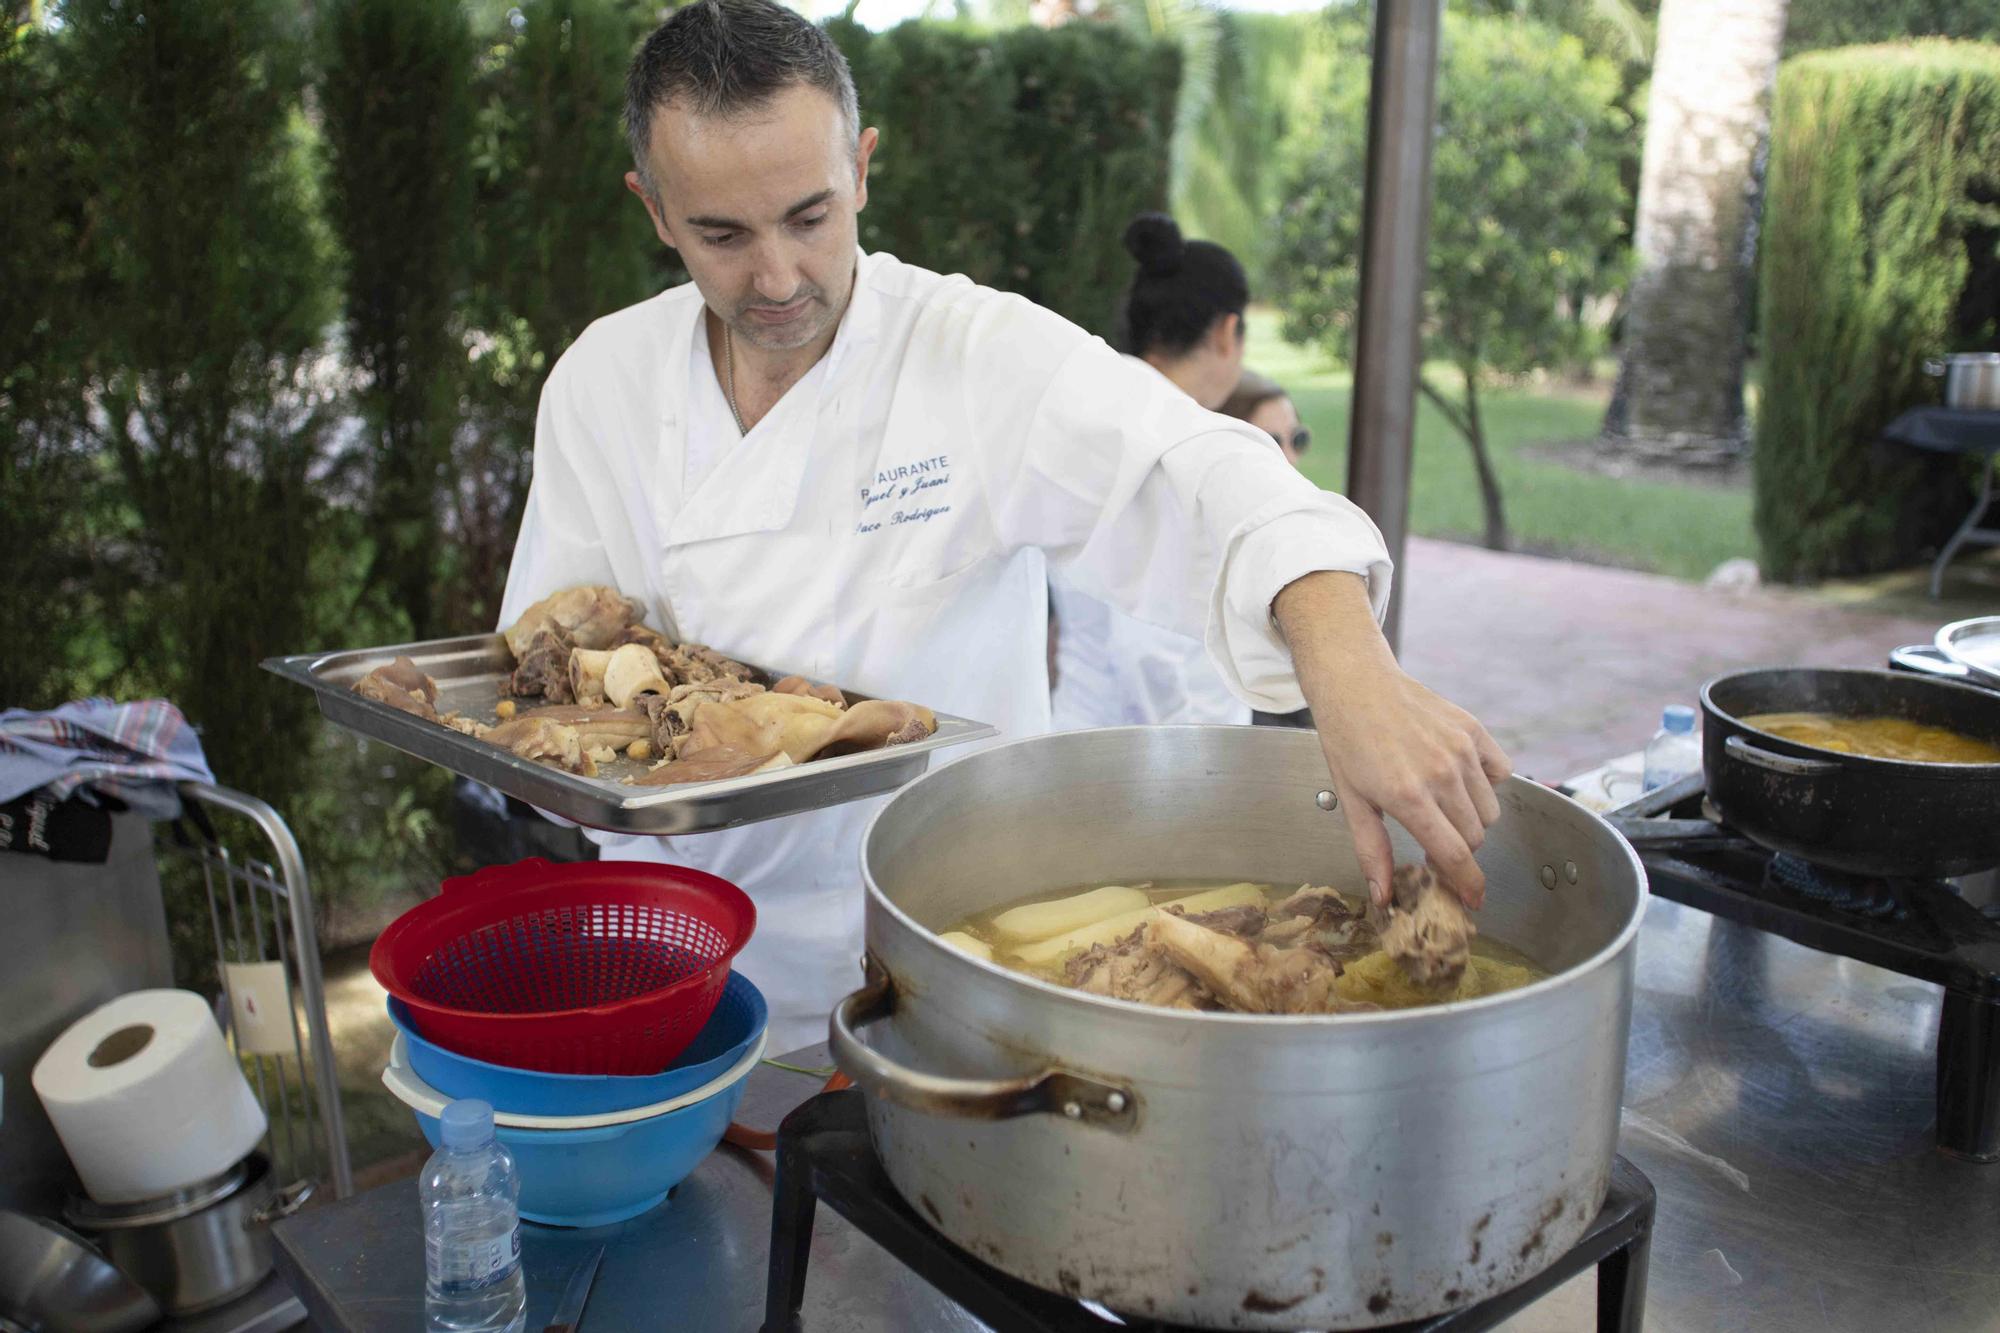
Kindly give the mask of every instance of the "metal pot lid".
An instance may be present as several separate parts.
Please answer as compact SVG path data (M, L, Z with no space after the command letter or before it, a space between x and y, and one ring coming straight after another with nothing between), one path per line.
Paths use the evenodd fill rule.
M1951 660L1965 667L1986 683L2000 683L2000 616L1991 615L1963 620L1944 626L1936 635L1935 644L1938 650Z
M69 1199L64 1208L65 1219L87 1232L138 1228L172 1222L212 1206L238 1193L252 1177L268 1174L269 1164L260 1154L254 1153L219 1174L167 1195L128 1203L106 1204L79 1195Z

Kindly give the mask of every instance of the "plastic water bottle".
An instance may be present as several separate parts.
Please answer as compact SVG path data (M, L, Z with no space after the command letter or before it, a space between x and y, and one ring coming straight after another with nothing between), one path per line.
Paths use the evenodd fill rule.
M419 1188L424 1218L427 1268L425 1303L428 1333L516 1333L524 1328L526 1292L521 1266L518 1211L519 1181L513 1156L496 1138L492 1105L480 1100L464 1099L448 1103L440 1118L440 1147L425 1165Z
M1694 731L1695 710L1687 705L1668 705L1663 712L1662 726L1644 750L1643 773L1643 790L1649 792L1667 785L1700 769L1702 764L1700 742Z

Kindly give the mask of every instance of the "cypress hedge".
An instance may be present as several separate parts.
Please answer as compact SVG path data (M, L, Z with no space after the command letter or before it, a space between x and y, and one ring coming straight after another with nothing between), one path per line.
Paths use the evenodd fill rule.
M883 131L871 169L869 205L861 217L861 244L920 265L1021 294L1100 334L1111 334L1118 302L1133 267L1119 239L1131 215L1166 207L1179 60L1176 48L1095 24L985 32L914 21L879 34L837 19L828 26L853 67L864 122Z
M2000 216L2000 46L1931 41L1823 52L1793 59L1782 66L1774 103L1761 255L1762 385L1755 453L1755 517L1767 576L1789 581L1870 571L1907 563L1950 531L1969 503L1964 465L1880 446L1880 432L1899 411L1937 396L1922 363L1944 351L1995 345L1997 312L1992 281Z
M344 252L346 353L358 376L356 395L368 444L367 526L373 542L363 592L382 598L407 621L407 638L431 638L446 631L437 612L442 476L450 458L464 376L463 320L458 316L466 285L471 174L469 159L474 51L472 35L461 7L436 0L328 0L321 10L321 68L318 82L330 218Z

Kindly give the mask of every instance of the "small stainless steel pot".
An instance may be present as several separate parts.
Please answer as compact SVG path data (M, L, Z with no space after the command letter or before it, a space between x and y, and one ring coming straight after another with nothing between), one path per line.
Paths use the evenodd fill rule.
M298 1210L313 1191L306 1181L280 1190L273 1183L269 1159L256 1152L229 1171L169 1196L131 1204L109 1205L73 1198L65 1212L72 1226L94 1237L117 1266L155 1296L170 1315L191 1314L221 1306L253 1289L271 1272L274 1262L268 1232L269 1223Z
M1982 410L2000 410L2000 352L1954 353L1941 359L1926 361L1926 373L1945 378L1945 406L1955 409Z
M841 1003L831 1024L837 1062L867 1093L872 1139L897 1190L948 1238L1018 1278L1133 1314L1220 1329L1362 1328L1427 1316L1498 1293L1539 1271L1576 1240L1600 1206L1614 1155L1644 876L1634 852L1600 819L1549 790L1516 778L1500 788L1503 815L1478 854L1490 886L1479 926L1556 972L1512 994L1399 1013L1283 1017L1169 1011L1078 993L980 961L941 942L934 932L1024 895L1080 884L1186 878L1359 886L1350 833L1331 796L1316 733L1272 727L1155 727L1046 735L987 750L918 779L884 806L862 849L872 984ZM1419 854L1397 833L1399 860Z

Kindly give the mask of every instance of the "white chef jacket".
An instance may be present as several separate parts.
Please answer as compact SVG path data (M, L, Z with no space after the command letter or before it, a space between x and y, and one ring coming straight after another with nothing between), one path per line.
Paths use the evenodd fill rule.
M1204 411L1152 372L1136 370L1100 340L1026 300L875 255L859 255L852 300L814 385L814 411L786 412L787 427L730 441L689 484L690 410L703 301L691 283L595 321L553 367L540 402L531 488L501 610L504 626L546 594L577 583L606 583L645 603L653 626L754 663L992 723L1013 738L1050 726L1045 640L1047 560L1089 593L1153 623L1203 635L1220 673L1246 705L1286 712L1304 703L1269 605L1285 584L1320 569L1364 574L1378 615L1388 596L1390 565L1379 532L1360 510L1299 477L1259 431ZM741 885L758 904L757 933L736 964L770 1000L774 1052L822 1040L830 1007L860 981L863 905L859 837L881 798L736 829L667 839L592 833L606 857L695 865Z
M1048 584L1057 631L1056 676L1052 693L1052 726L1057 731L1102 726L1202 723L1249 724L1252 710L1235 696L1214 664L1202 639L1141 620L1075 587L1065 570L1053 569ZM1174 392L1185 392L1148 362L1128 355L1125 361L1162 380Z

